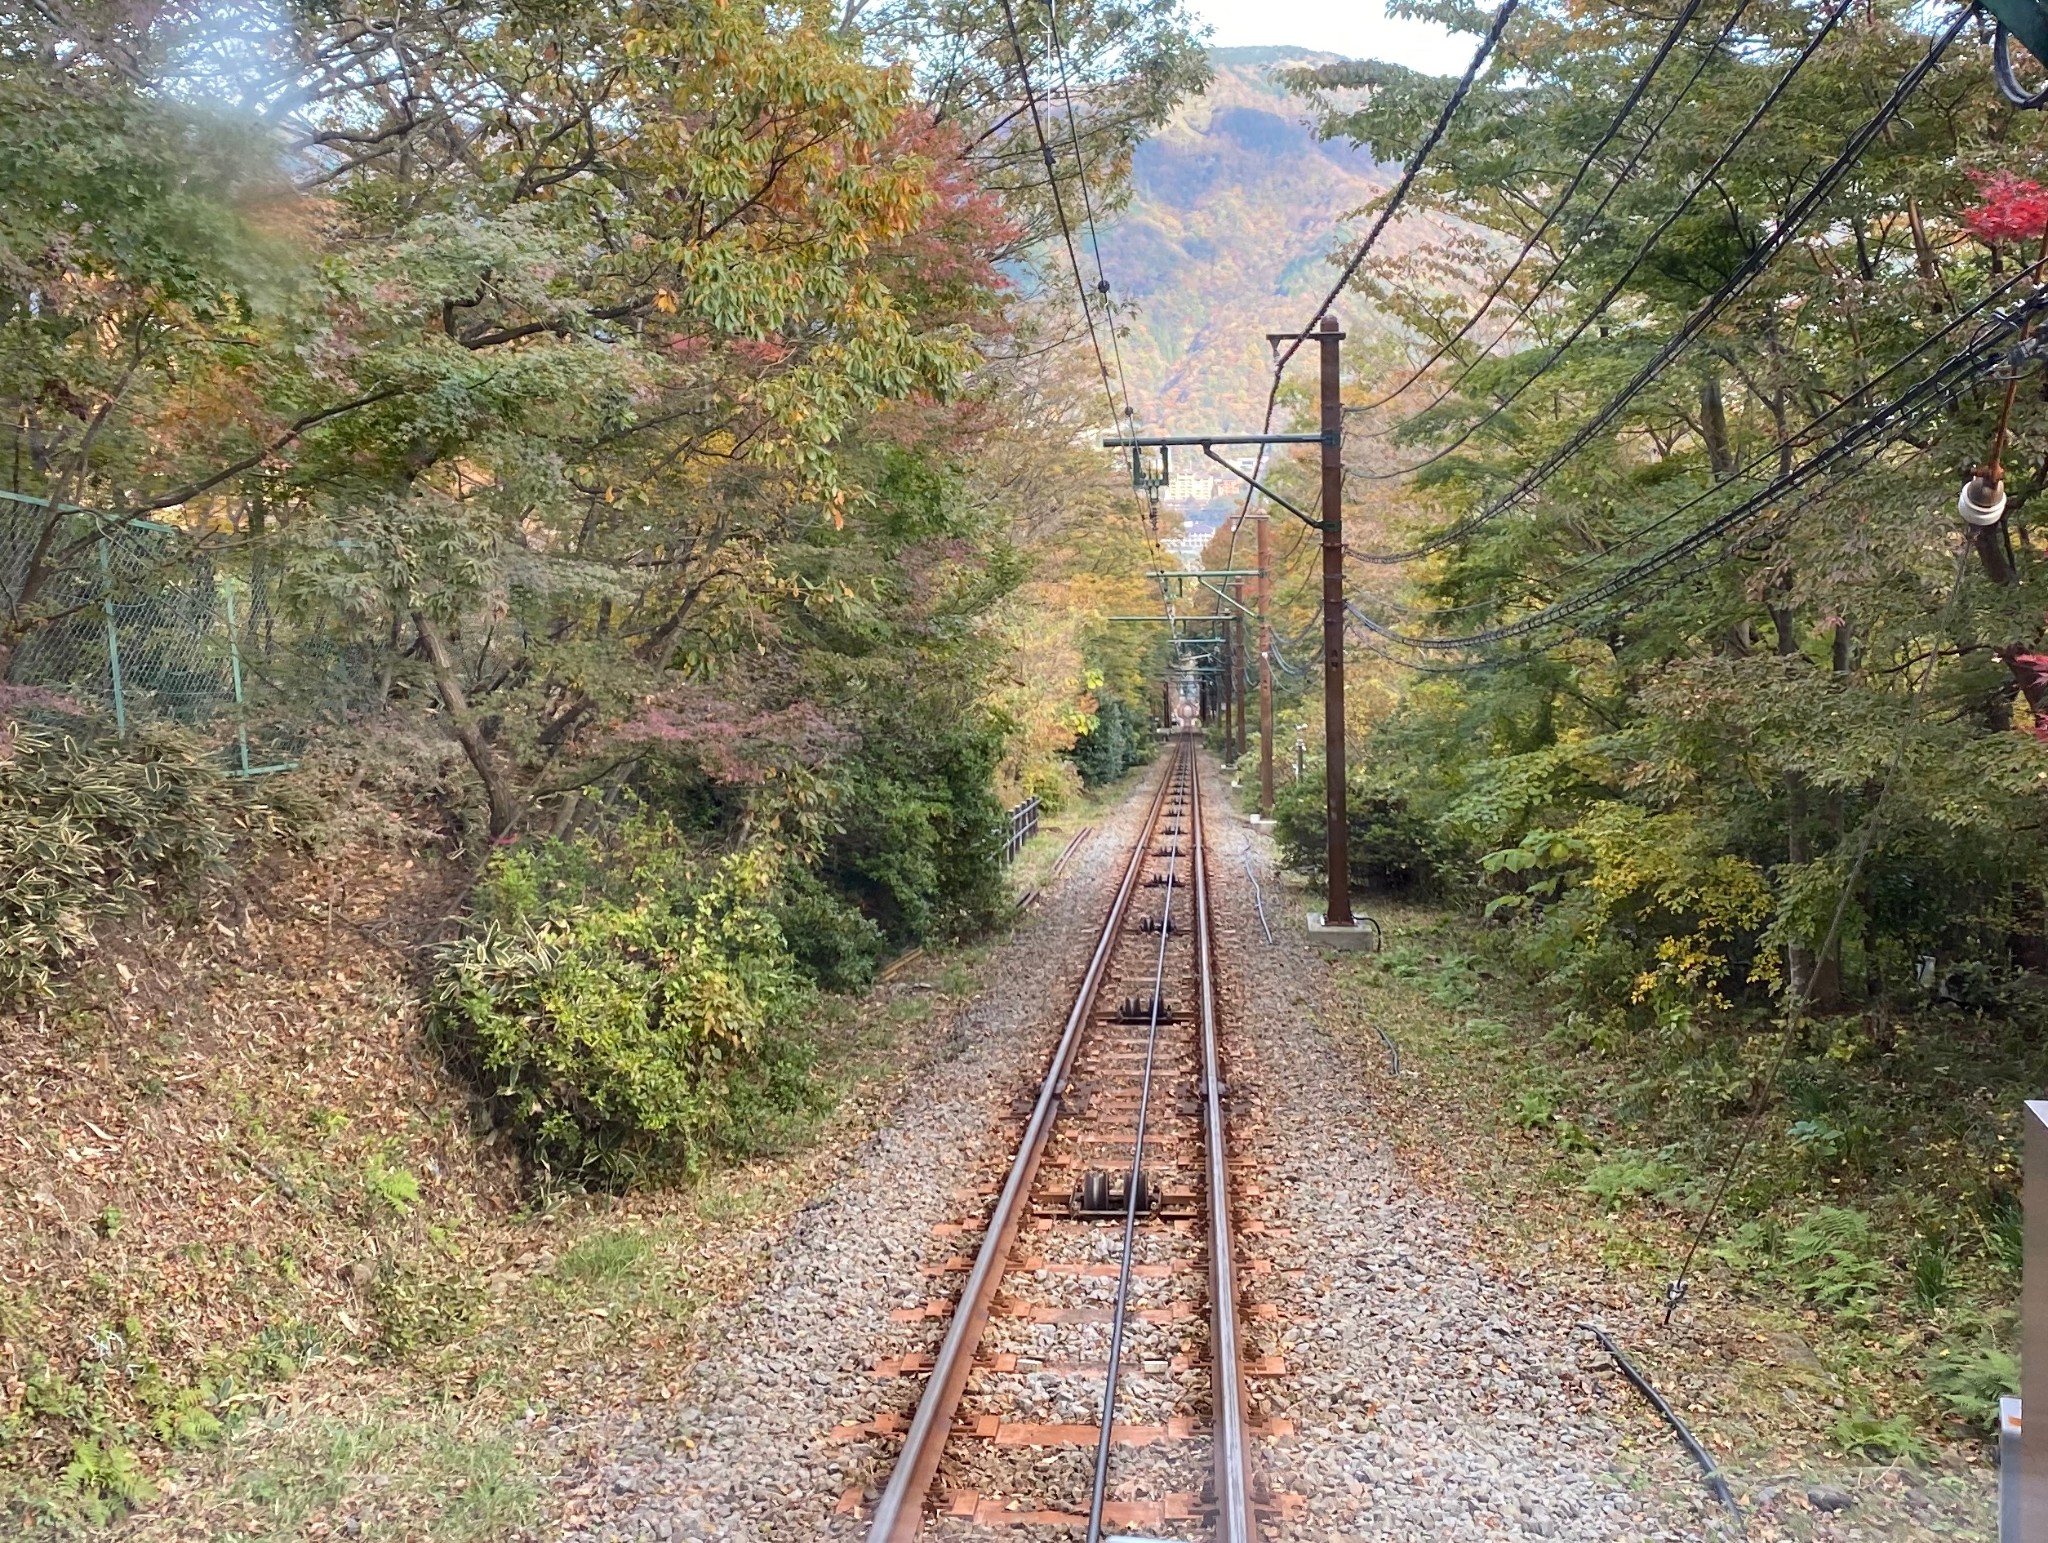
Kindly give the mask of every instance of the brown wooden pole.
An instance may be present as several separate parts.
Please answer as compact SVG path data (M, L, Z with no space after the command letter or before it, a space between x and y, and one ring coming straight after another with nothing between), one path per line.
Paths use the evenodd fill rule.
M1236 733L1233 760L1242 759L1248 746L1247 723L1247 630L1243 622L1242 601L1243 584L1241 580L1231 580L1230 593L1233 601L1232 630L1234 641L1231 684L1236 703Z
M1342 504L1343 487L1340 346L1343 336L1334 317L1325 315L1315 336L1320 350L1321 515L1324 642L1324 693L1326 752L1327 896L1324 925L1348 927L1354 925L1349 896L1344 684L1345 615L1343 569Z
M1217 670L1215 681L1218 694L1218 713L1221 730L1222 750L1225 759L1229 756L1233 737L1232 716L1232 699L1229 687L1229 664L1230 644L1227 627L1219 629L1215 655Z
M1273 762L1274 710L1272 685L1271 576L1269 565L1269 519L1263 510L1256 516L1257 560L1258 647L1261 739L1260 772L1260 811L1263 818L1271 819L1274 799L1274 767Z

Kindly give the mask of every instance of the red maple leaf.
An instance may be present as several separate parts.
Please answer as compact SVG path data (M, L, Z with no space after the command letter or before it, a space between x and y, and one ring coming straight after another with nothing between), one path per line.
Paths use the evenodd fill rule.
M1961 213L1964 224L1987 244L2003 240L2038 240L2048 233L2048 188L2007 171L1969 173L1984 202Z

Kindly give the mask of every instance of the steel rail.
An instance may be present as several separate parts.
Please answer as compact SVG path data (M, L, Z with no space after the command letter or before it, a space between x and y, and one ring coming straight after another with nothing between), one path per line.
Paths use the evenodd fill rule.
M1144 1155L1154 1077L1174 894L1179 860L1183 853L1182 824L1176 822L1170 845L1150 997L1148 1030L1127 1184L1119 1269L1115 1290L1103 1398L1084 1543L1101 1543L1124 1338L1127 1326ZM1168 784L1181 790L1183 806L1191 806L1195 797L1193 758L1184 742L1178 750Z
M1250 1448L1237 1311L1238 1294L1227 1157L1227 1127L1217 1017L1198 758L1191 758L1190 791L1196 951L1199 989L1210 1260L1213 1455L1215 1464L1216 1536L1218 1543L1256 1543L1257 1528L1250 1469Z
M1151 847L1155 827L1178 768L1178 761L1163 773L1056 1050L948 1330L934 1358L932 1370L866 1535L868 1543L914 1543L921 1529L921 1508L951 1432L952 1422L1005 1269L1005 1263L1029 1197L1031 1184L1051 1133L1083 1031L1114 954L1128 906Z

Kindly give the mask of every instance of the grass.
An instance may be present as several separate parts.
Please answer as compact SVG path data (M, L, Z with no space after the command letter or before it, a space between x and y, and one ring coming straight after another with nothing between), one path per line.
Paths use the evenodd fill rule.
M431 1537L441 1543L482 1543L503 1538L537 1521L543 1510L533 1457L501 1431L472 1429L458 1408L421 1415L406 1409L378 1408L352 1418L325 1417L299 1423L252 1440L243 1451L245 1464L225 1488L220 1520L233 1516L238 1536L277 1542L342 1535L372 1543Z
M1506 1267L1538 1269L1588 1299L1628 1305L1638 1356L1717 1448L1751 1471L1847 1464L1898 1464L1939 1501L1960 1534L1983 1527L1988 1500L1981 1435L2010 1376L2015 1277L1995 1198L2013 1157L1997 1104L2018 1104L2012 1057L1994 1079L2001 1029L1967 1025L1941 1055L1898 1025L1890 1048L1845 1044L1842 1029L1789 1062L1785 1098L1769 1112L1695 1268L1690 1297L1669 1333L1660 1328L1662 1298L1735 1143L1754 1083L1749 1058L1715 1059L1720 1047L1699 1025L1630 1032L1574 1015L1529 986L1493 929L1441 907L1374 904L1390 938L1385 954L1342 958L1333 969L1337 1035L1385 1084L1378 1102L1418 1170L1448 1179L1482 1207ZM1408 1075L1389 1080L1374 1024L1397 1039Z
M24 1225L0 1230L0 1340L28 1354L0 1402L0 1533L70 1538L107 1525L150 1543L223 1538L402 1538L451 1543L547 1530L569 1503L557 1487L562 1425L613 1406L659 1404L696 1355L705 1310L743 1290L766 1256L761 1239L814 1196L840 1150L872 1128L899 1079L950 1043L950 1006L978 990L988 950L932 951L909 985L820 1000L806 1030L816 1045L815 1100L737 1160L665 1189L624 1198L560 1191L530 1181L423 1044L405 950L367 950L350 920L381 928L385 905L418 889L409 861L397 856L360 865L336 914L321 874L288 875L265 898L281 914L221 927L162 928L122 956L126 976L84 980L45 1020L0 1018L0 1105L21 1113L0 1159L0 1187L29 1199Z

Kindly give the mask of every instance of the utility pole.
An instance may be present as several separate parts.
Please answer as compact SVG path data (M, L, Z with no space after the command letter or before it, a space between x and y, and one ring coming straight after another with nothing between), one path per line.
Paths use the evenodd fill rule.
M1343 470L1340 346L1343 335L1334 316L1324 316L1314 336L1320 350L1321 535L1324 623L1324 680L1328 893L1323 922L1326 927L1355 927L1350 903L1346 777L1344 672L1345 621L1342 519Z
M1272 819L1274 794L1273 743L1275 733L1272 670L1271 614L1271 576L1269 564L1269 518L1262 506L1256 517L1257 552L1258 652L1260 679L1260 714L1261 736L1260 774L1260 814L1263 819Z
M1231 622L1223 624L1223 649L1216 659L1223 668L1223 678L1216 683L1223 687L1223 755L1231 755L1231 746L1237 737L1237 702L1231 693Z
M1233 605L1232 618L1235 647L1233 654L1232 689L1236 700L1236 735L1234 760L1241 760L1247 750L1247 681L1248 661L1247 638L1242 601L1243 585L1242 580L1230 580L1230 591Z
M1309 918L1312 937L1339 948L1371 947L1377 933L1356 921L1350 903L1345 738L1344 663L1345 622L1342 517L1343 464L1340 346L1344 336L1334 317L1324 316L1312 332L1267 334L1271 345L1317 343L1320 367L1320 426L1316 434L1209 434L1107 437L1102 443L1105 449L1159 449L1163 464L1173 448L1194 449L1321 534L1324 621L1323 660L1326 753L1327 899L1325 912ZM1316 515L1300 509L1281 491L1217 453L1218 446L1311 445L1320 448L1321 508ZM1270 665L1270 627L1265 615L1270 583L1263 546L1260 567L1262 681ZM1262 777L1262 796L1270 809L1270 784ZM1270 723L1270 706L1262 704L1262 726ZM1222 643L1227 667L1228 635ZM1229 680L1221 681L1228 702Z

